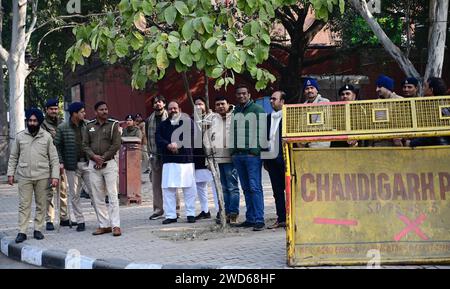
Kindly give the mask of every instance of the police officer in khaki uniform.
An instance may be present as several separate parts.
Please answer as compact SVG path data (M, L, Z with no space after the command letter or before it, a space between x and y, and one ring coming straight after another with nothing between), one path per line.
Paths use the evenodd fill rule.
M127 115L125 118L126 123L127 127L123 129L122 133L122 137L136 137L140 139L142 139L142 134L140 128L135 125L135 117L132 115Z
M118 171L118 165L115 156L121 145L121 136L119 130L119 124L118 122L108 118L108 109L107 104L103 101L98 101L94 107L95 109L96 119L87 124L86 128L83 132L83 150L90 159L89 166L92 193L99 223L99 226L93 235L98 235L113 232L113 236L121 236L120 223L119 206L117 185ZM105 201L106 194L109 199L109 213Z
M15 240L16 243L21 243L27 239L26 233L31 213L32 196L34 192L36 208L34 223L34 231L33 235L35 239L40 240L45 238L41 231L43 229L45 217L47 196L49 188L58 186L59 178L59 158L51 136L44 130L40 128L44 118L43 113L39 110L34 108L26 111L27 129L18 133L12 147L8 165L8 184L13 186L14 180L15 173L18 177L19 203L19 232Z
M59 209L60 211L60 226L69 226L70 224L68 213L67 202L67 184L66 175L60 172L60 178L59 187L48 191L49 193L47 197L46 226L46 230L49 231L54 230L54 226L53 223L55 218L55 214L54 199L56 191L59 189L60 203ZM58 117L59 111L59 99L49 99L46 103L46 114L45 119L42 123L41 128L45 129L51 136L54 139L56 135L57 128L63 121ZM74 222L73 225L77 225Z

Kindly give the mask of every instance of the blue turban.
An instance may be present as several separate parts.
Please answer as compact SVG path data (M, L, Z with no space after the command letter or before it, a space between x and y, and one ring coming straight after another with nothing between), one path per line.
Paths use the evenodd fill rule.
M68 110L70 114L79 112L81 109L85 108L85 107L84 103L80 102L75 102L71 104L70 104L68 108Z
M404 86L406 84L411 84L417 87L419 82L417 81L419 80L413 77L409 77L402 82L402 86Z
M48 108L48 107L59 106L59 100L57 99L51 99L47 100L45 107Z
M319 90L319 86L317 80L313 78L306 78L304 81L303 91L304 90L305 90L307 86L312 86L316 88L318 90Z
M394 89L394 80L384 75L380 75L376 82L377 87L383 87L391 91L395 90Z
M25 116L27 121L34 115L37 119L39 123L40 126L44 120L44 116L41 110L40 110L36 108L31 108L25 111Z

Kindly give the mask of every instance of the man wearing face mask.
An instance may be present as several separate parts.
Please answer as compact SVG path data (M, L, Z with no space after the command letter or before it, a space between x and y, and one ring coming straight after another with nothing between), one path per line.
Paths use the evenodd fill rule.
M70 226L67 204L67 179L65 174L61 168L60 175L60 180L59 187L54 190L49 190L49 194L47 198L46 228L47 232L55 229L53 224L55 215L54 202L54 197L56 197L56 190L59 190L60 202L59 211L60 209L60 226ZM55 139L57 128L62 122L58 115L59 113L59 99L49 99L46 103L46 113L44 121L42 123L41 127L45 130ZM71 225L77 225L74 221Z
M55 147L51 135L40 127L44 119L42 112L37 109L33 108L26 111L26 117L27 129L18 133L12 147L8 165L8 184L12 186L14 182L14 176L18 175L19 205L19 232L15 240L16 243L21 243L27 239L28 222L30 218L33 192L36 206L33 237L38 240L45 238L41 231L44 226L46 207L46 201L49 188L58 186L59 178L59 158Z

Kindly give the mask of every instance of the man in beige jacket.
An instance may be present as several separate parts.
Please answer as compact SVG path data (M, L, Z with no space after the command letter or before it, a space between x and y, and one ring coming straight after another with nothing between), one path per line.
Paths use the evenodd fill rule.
M59 160L57 152L50 134L40 127L43 121L44 117L40 110L33 108L26 111L27 129L18 133L12 147L8 165L8 184L13 186L15 173L18 177L19 201L19 232L15 240L16 243L21 243L27 239L28 220L30 219L32 198L34 192L36 207L34 223L34 231L33 235L35 239L40 240L45 237L41 232L44 226L48 190L58 186L59 178Z

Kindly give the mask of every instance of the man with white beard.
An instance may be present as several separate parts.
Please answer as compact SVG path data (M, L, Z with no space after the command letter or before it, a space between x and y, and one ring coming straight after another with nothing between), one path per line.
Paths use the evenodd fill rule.
M165 219L161 224L168 224L177 222L176 203L176 193L178 188L183 189L185 204L187 223L195 223L195 211L196 187L193 154L193 139L194 125L189 116L181 112L179 105L176 101L171 101L168 106L168 118L159 125L156 131L156 143L162 154L163 167L162 172L163 208L165 215ZM181 133L178 137L175 134Z

